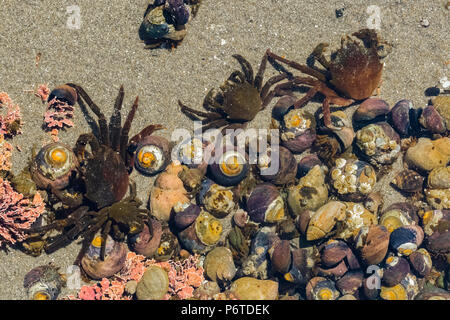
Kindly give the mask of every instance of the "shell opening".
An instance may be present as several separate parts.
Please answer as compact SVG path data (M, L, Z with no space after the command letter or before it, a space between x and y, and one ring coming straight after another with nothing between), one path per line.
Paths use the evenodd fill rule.
M148 146L144 146L139 150L138 154L138 158L139 164L142 168L157 170L160 169L164 162L164 157L163 153L161 149L154 145L146 145Z
M33 297L33 300L51 300L51 298L49 294L47 292L39 291L40 292L36 292Z
M237 152L233 151L231 151L224 154L223 154L219 162L219 166L222 173L227 176L235 176L241 173L244 167L245 160L242 155Z

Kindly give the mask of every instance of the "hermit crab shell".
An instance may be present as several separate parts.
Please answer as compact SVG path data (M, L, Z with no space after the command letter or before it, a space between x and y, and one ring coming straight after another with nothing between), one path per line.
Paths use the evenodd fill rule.
M357 201L363 200L370 192L371 194L373 188L376 183L376 173L371 165L363 161L351 159L338 158L336 161L336 166L330 170L330 176L333 188L337 195L344 200Z
M146 270L141 279L138 283L136 289L136 295L139 300L162 300L169 289L169 280L167 272L162 268L158 266L149 266Z
M238 150L228 150L224 149L215 152L215 159L214 163L210 164L208 169L212 179L219 184L225 186L231 186L236 185L245 178L249 170L249 166L246 154Z
M154 259L157 261L166 261L178 255L180 251L180 246L177 238L171 231L169 227L166 224L162 229L161 239L158 247L154 254Z
M127 249L124 243L114 241L110 236L107 236L105 254L105 259L103 262L100 257L101 251L102 240L101 236L96 236L91 243L86 253L81 260L81 266L88 276L96 280L110 277L121 270L124 266L126 261Z
M214 217L209 212L203 211L197 218L195 222L195 231L198 238L204 245L208 246L216 244L219 240L222 234L223 228L222 222Z
M280 136L282 145L294 153L300 153L311 147L316 137L315 132L315 120L313 115L302 109L293 107L296 100L293 96L283 96L277 102L272 111L273 122L275 126L280 129Z
M317 210L312 216L308 226L307 233L307 241L316 240L325 237L334 227L337 221L342 221L345 217L346 206L344 203L336 201L331 201L326 204Z
M377 164L390 164L394 162L400 154L400 137L387 122L378 122L380 123L370 124L357 131L356 136L356 144L367 159L374 160Z
M149 258L153 257L160 244L162 232L162 227L161 222L155 219L149 219L148 224L145 224L142 231L135 235L129 236L128 239L131 249L137 253L145 256Z
M246 203L247 209L250 219L256 222L261 223L265 222L272 223L278 222L285 219L285 205L278 188L271 184L267 183L263 183L254 187Z
M279 146L277 152L273 149L268 151L271 154L265 155L260 155L258 159L258 167L260 172L260 176L262 180L272 183L276 185L284 185L294 181L297 173L297 163L295 158L291 152L285 147Z
M78 162L76 157L72 150L62 143L56 142L57 143L52 143L45 146L40 150L33 162L30 170L34 181L39 188L48 189L62 189L68 186L71 178L75 172Z
M306 287L306 296L308 300L336 300L340 295L339 291L336 288L335 283L331 280L327 279L323 277L313 277L308 283Z
M424 238L424 234L423 230L420 226L416 225L409 225L397 228L393 231L390 236L390 248L397 252L399 255L403 255L407 256L416 250L421 245Z
M159 7L152 8L147 14L144 18L139 30L139 34L142 40L158 39L162 38L169 33L170 29L169 25L166 20L164 13L164 6L157 6Z
M401 203L395 203L388 207L382 214L379 220L379 224L385 226L390 233L399 227L406 225L418 224L418 217L416 211L417 210L412 204L405 202Z
M157 136L148 136L141 140L138 144L137 148L135 152L134 161L135 168L141 173L148 176L152 176L164 170L170 161L170 152L169 141L163 137Z
M294 216L300 216L304 210L316 210L326 203L328 199L328 188L325 182L325 175L323 170L319 165L315 165L304 177L301 178L297 184L288 188L288 194L287 201L289 209Z
M205 271L206 275L212 280L216 282L221 281L228 281L233 279L235 275L237 270L234 264L232 253L229 248L223 247L216 247L211 251L207 254L203 264Z
M379 225L372 225L368 227L362 227L359 232L355 239L355 246L360 256L362 261L367 265L375 265L380 263L385 257L388 251L389 243L389 233L385 226Z
M23 285L27 292L28 298L34 300L56 300L64 284L64 280L58 272L58 268L50 264L36 267L31 270L25 275Z
M62 102L66 102L68 104L72 106L77 102L78 96L77 92L74 88L67 85L62 85L54 88L50 93L47 100L49 102L55 99Z

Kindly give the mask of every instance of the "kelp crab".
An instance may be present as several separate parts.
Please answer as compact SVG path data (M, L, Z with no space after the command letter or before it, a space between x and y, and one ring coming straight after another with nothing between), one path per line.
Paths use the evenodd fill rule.
M78 97L78 103L82 104L82 98L98 119L99 136L89 133L80 135L74 149L77 160L77 173L84 189L82 205L68 214L66 218L57 220L48 225L32 228L29 233L44 235L51 230L62 230L62 233L53 238L47 239L45 249L48 254L74 241L78 237L82 238L82 248L76 260L77 265L99 229L102 237L101 258L105 259L105 245L108 234L112 235L115 240L123 241L127 234L135 234L141 231L148 216L148 210L140 208L142 202L136 198L136 189L134 184L130 184L129 175L133 167L133 153L140 140L163 128L161 125L149 125L138 134L129 140L129 131L138 106L138 96L135 100L123 126L121 126L121 116L120 112L124 96L124 90L122 85L114 105L114 110L109 127L105 116L81 86L72 83L68 83L65 90L74 90L74 95ZM52 155L51 158L66 159L59 155L60 151L57 155ZM130 186L130 195L124 199L129 187ZM89 144L90 151L86 150Z
M301 108L318 93L325 96L322 107L325 126L330 129L341 130L332 124L330 112L330 105L346 107L357 101L367 99L381 83L383 65L380 60L389 49L389 44L379 38L378 34L373 29L363 29L352 34L353 38L347 35L341 38L341 48L331 55L331 61L325 58L324 51L330 45L321 42L313 51L313 55L316 59L327 71L323 72L284 58L273 53L268 49L266 53L269 58L279 61L311 77L295 76L291 77L287 82L280 84L274 89L278 90L291 90L302 85L311 87L305 96L295 102L294 107Z

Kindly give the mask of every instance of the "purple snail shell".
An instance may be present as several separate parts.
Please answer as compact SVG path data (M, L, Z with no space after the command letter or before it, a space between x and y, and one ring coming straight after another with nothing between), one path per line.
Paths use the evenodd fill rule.
M183 0L168 0L168 3L167 10L174 21L175 26L176 25L183 25L187 23L189 19L189 11Z
M338 280L336 281L336 285L337 289L341 292L342 295L350 294L352 295L356 293L363 284L364 276L363 272L359 270L355 270L353 271L349 271L342 277Z
M309 248L299 248L291 251L292 257L292 262L290 270L284 276L285 280L293 283L302 285L306 285L313 276L313 269L315 264L313 254L314 256L314 251Z
M392 287L400 283L403 278L410 272L410 266L408 262L404 257L391 256L386 259L385 266L383 272L383 276L382 280L383 284L389 287Z
M447 129L446 124L444 119L437 111L432 105L428 105L428 106L424 108L422 113L419 119L420 124L426 129L432 133L445 133Z
M156 261L166 261L174 257L179 253L180 249L179 243L177 237L172 233L167 225L162 228L161 240L158 247L155 253L154 252L154 257Z
M271 223L277 222L285 218L284 202L278 189L278 188L271 184L267 183L263 183L254 187L246 203L247 211L251 220L258 223L266 222Z
M276 127L279 127L280 131L280 136L282 145L294 153L301 153L311 147L316 138L315 129L315 120L313 115L300 108L296 109L294 105L296 99L291 96L283 96L276 103L272 111L273 120L277 122Z
M405 99L397 102L392 109L389 116L389 121L392 125L395 130L399 133L401 137L407 137L420 131L420 127L418 119L423 109L415 109L411 101Z
M61 275L58 271L59 268L51 264L45 265L36 267L31 270L25 275L23 285L27 292L28 298L32 300L56 300L60 292L63 285L64 285L64 281Z
M271 152L271 154L266 161L260 157L258 166L260 170L260 177L265 181L272 183L276 185L284 185L294 181L297 173L297 163L295 158L291 152L285 147L279 146L278 152ZM271 167L275 165L279 169L274 173L272 172L274 168ZM273 158L277 161L278 165L272 163L271 158Z
M292 259L291 255L290 244L288 240L281 240L275 244L271 256L271 261L272 267L275 271L279 273L284 274L288 272L291 265Z
M386 116L389 112L390 108L389 104L386 101L379 98L369 98L360 104L354 113L352 118L355 123L360 127L371 122L377 122L386 120Z
M408 256L414 251L421 245L424 238L424 234L423 230L420 226L416 225L410 225L397 228L391 233L390 238L390 248L396 252L400 255Z
M48 189L60 190L68 186L71 178L75 172L78 162L76 157L71 148L59 142L51 143L43 147L39 152L34 160L30 169L33 180L39 188L45 189L50 190Z
M81 260L81 265L86 274L93 279L98 280L110 277L120 271L124 267L127 253L127 249L124 243L114 241L109 235L107 238L105 255L105 259L103 262L100 258L102 240L101 236L96 236L93 240L86 253Z
M313 277L308 283L306 287L306 296L308 300L336 300L340 296L339 292L336 288L335 284L332 280L321 277Z
M422 277L426 277L427 276L431 273L432 265L432 261L431 257L429 253L426 249L422 248L421 248L416 251L410 254L408 258L411 265L416 274Z
M419 174L413 170L412 170L407 169L402 171L396 175L392 182L399 190L406 192L418 192L422 191L423 187L424 178Z
M208 166L211 177L215 182L223 186L232 186L236 185L246 177L249 170L249 166L248 159L246 154L235 149L227 150L230 147L224 147L223 150L215 153L215 161Z
M322 267L317 267L318 275L321 276L335 280L336 280L343 276L348 270L348 268L344 260L341 260L336 266L328 268Z
M302 235L306 235L307 230L309 222L311 218L314 213L314 211L308 210L303 210L305 211L301 211L299 215L296 217L295 222L296 225Z
M349 248L347 244L344 241L332 239L325 243L319 248L320 252L321 261L323 265L327 267L331 267L336 265L344 259L347 255Z
M207 248L207 245L203 244L198 237L196 233L195 222L183 230L178 233L178 238L183 248L194 254L197 253L202 253L206 252Z
M404 225L418 224L419 219L417 213L416 214L417 209L410 203L406 202L398 202L400 203L395 203L388 207L382 214L379 219L379 224L385 226L390 233L397 228Z
M162 230L162 226L160 221L150 218L148 224L144 224L143 230L139 233L135 235L129 236L128 240L130 244L131 249L137 253L145 256L148 258L152 258L159 246L161 241Z
M51 91L48 97L47 101L49 102L55 99L59 101L65 102L70 105L72 106L76 103L78 99L78 95L76 90L73 88L67 85L60 85L62 86L58 86Z
M152 176L164 170L170 162L170 152L169 141L163 137L150 135L146 137L138 143L134 158L134 163L135 167L138 171L144 175L148 176Z
M374 265L378 264L383 261L388 251L389 241L389 233L385 226L379 225L372 225L368 227L362 227L359 232L355 239L355 246L358 251L361 258L363 262L367 265Z
M174 206L174 223L177 229L182 230L186 228L192 224L201 212L201 208L198 205L190 203L178 203L178 204Z
M433 210L431 211L426 211L422 216L422 224L424 228L424 231L427 237L426 240L426 248L430 251L434 253L441 253L445 254L450 252L450 210Z
M320 160L316 154L312 154L306 156L301 159L298 163L297 177L300 178L306 175L313 167L317 165L321 166L322 164L321 160Z

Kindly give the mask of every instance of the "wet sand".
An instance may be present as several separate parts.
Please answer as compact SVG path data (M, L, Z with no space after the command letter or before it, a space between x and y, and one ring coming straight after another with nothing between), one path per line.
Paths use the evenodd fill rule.
M339 43L341 35L365 28L369 17L367 1L326 1L270 0L222 1L204 0L197 17L188 24L188 34L181 45L173 51L162 49L147 51L139 39L137 32L148 2L143 0L128 2L117 0L73 1L81 10L81 29L75 30L67 28L67 1L51 0L0 0L0 92L5 91L21 108L24 122L23 133L12 140L13 145L22 148L13 152L13 172L20 172L30 156L32 145L41 146L50 141L50 135L41 129L45 105L31 93L39 84L46 83L51 88L70 81L81 84L109 118L120 84L125 86L124 114L129 109L136 96L139 96L139 107L131 131L131 136L150 123L160 123L168 128L159 133L169 139L173 129L181 128L193 129L193 123L178 110L178 99L191 106L200 109L204 96L210 88L219 86L239 65L230 55L238 53L247 58L256 69L266 49L304 64L316 44L329 41L335 48ZM445 9L445 1L374 1L369 2L380 9L381 34L394 45L393 52L386 58L380 97L386 100L391 106L400 99L409 98L417 108L426 106L428 98L423 94L426 88L436 85L442 76L449 77L450 43L450 11ZM13 249L0 253L0 299L26 299L22 284L24 275L32 268L52 261L64 271L73 262L80 247L74 243L50 255L45 254L35 258ZM74 127L60 133L60 140L73 146L79 134L89 132L90 128L80 109L76 107ZM385 177L376 187L385 191L385 206L402 199L401 195L388 185L395 171ZM134 171L131 178L137 182L139 197L147 202L153 179L140 176ZM250 127L267 128L270 122L269 111L276 100L253 120ZM314 111L321 105L314 101L307 106ZM342 17L337 18L334 10L344 8ZM402 167L400 158L393 166L396 171ZM269 66L266 77L277 73ZM428 19L429 27L422 26L421 19ZM36 57L39 52L42 56L37 68ZM72 292L65 288L60 297Z

